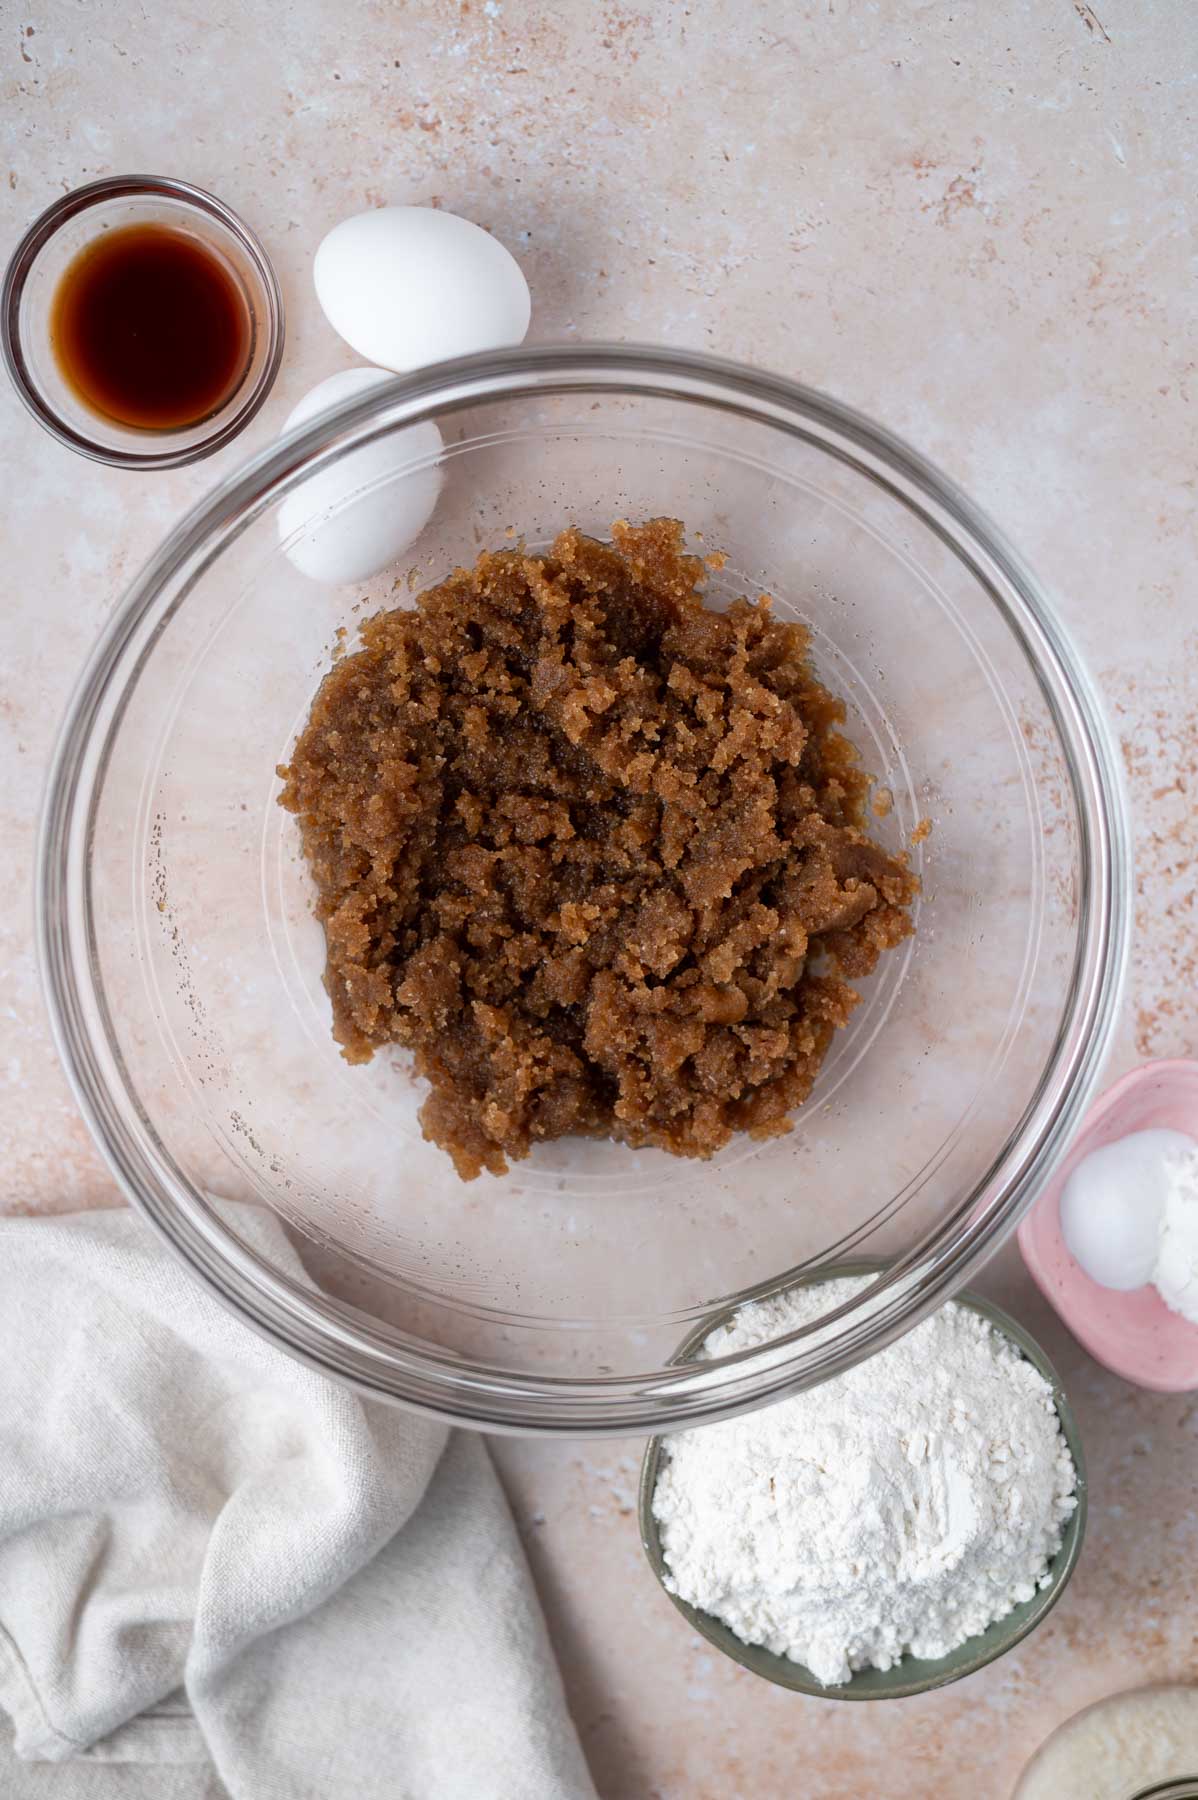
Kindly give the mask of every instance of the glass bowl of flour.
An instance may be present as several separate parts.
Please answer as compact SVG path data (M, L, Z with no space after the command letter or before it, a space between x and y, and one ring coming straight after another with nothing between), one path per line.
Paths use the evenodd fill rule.
M1080 1437L1067 1397L1049 1358L1022 1326L987 1300L965 1293L872 1359L818 1387L730 1421L649 1441L642 1467L638 1510L643 1548L658 1580L689 1624L726 1656L777 1685L816 1697L854 1701L907 1697L949 1684L993 1662L1029 1635L1056 1605L1080 1556L1086 1517L1086 1476ZM775 1334L782 1314L805 1323L844 1304L879 1271L872 1259L839 1265L772 1297L711 1318L679 1347L680 1364L728 1353Z

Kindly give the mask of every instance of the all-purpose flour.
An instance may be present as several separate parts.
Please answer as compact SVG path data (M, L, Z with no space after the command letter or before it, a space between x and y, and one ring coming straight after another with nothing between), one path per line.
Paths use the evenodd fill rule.
M1076 1472L1057 1419L1049 1384L1006 1338L972 1311L950 1304L869 1361L803 1394L741 1418L669 1438L653 1503L672 1592L727 1624L742 1639L803 1663L823 1684L842 1682L862 1667L888 1668L904 1654L938 1658L1043 1587L1075 1500ZM705 1341L708 1356L759 1345L812 1320L869 1285L863 1277L796 1289L779 1300L748 1305Z

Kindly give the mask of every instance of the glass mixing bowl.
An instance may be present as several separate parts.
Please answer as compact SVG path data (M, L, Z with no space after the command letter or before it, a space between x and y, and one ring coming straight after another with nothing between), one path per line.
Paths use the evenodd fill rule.
M62 736L46 804L39 912L45 977L61 1050L86 1116L124 1189L214 1292L293 1353L363 1389L486 1428L577 1434L658 1431L730 1413L822 1379L887 1343L954 1292L1014 1227L1049 1172L1089 1094L1116 1012L1127 929L1127 844L1116 756L1089 682L1038 583L979 510L906 446L849 409L793 383L708 357L624 346L519 348L441 365L372 390L283 439L223 484L175 530L131 590L90 660ZM277 776L331 658L370 610L408 598L484 546L544 545L566 521L603 535L615 517L679 516L703 550L727 553L709 588L714 603L764 590L810 628L821 677L844 698L863 762L893 800L873 828L890 847L909 845L923 885L914 939L884 959L788 1137L734 1142L707 1164L580 1139L545 1144L506 1176L463 1184L418 1129L419 1090L399 1052L350 1068L333 1044L311 891ZM280 503L308 475L428 417L444 435L442 497L398 573L344 591L316 587L295 570L280 542ZM672 1366L673 1346L705 1313L761 1294L862 1247L891 1262L811 1345L806 1332L724 1361ZM297 1284L253 1249L235 1201L272 1207L296 1239L315 1285ZM373 480L397 496L429 471L398 442L396 466Z

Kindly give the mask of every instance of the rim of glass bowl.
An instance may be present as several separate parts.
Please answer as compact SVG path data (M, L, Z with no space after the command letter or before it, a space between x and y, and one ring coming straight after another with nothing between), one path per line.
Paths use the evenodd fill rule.
M179 523L137 579L92 652L68 711L52 767L43 817L37 913L41 965L58 1048L84 1116L121 1187L211 1290L249 1324L323 1372L367 1392L483 1429L580 1437L658 1432L731 1415L828 1378L891 1342L957 1291L1018 1224L1066 1143L1097 1077L1118 1009L1128 937L1128 845L1121 768L1095 693L1041 586L1000 532L962 492L898 438L838 401L786 379L707 355L622 344L524 346L446 362L374 388L293 432L234 472ZM983 1179L866 1293L839 1310L837 1338L805 1343L816 1326L717 1363L582 1378L540 1375L476 1366L447 1350L409 1340L334 1299L281 1276L236 1239L162 1145L128 1080L93 956L90 846L98 797L125 704L158 632L206 568L259 514L308 474L397 427L498 398L533 398L579 391L693 400L775 428L825 450L879 484L954 549L1000 611L1034 671L1063 743L1079 819L1079 925L1072 979L1053 1053L1019 1122Z
M10 381L28 411L56 440L89 459L116 467L150 470L179 467L212 455L238 435L255 417L271 391L281 363L285 337L285 311L281 289L271 261L258 237L233 209L207 190L176 178L136 173L103 178L72 190L48 206L27 229L8 262L0 295L0 350ZM172 448L133 450L105 444L72 427L46 400L30 374L21 342L20 307L26 281L40 253L66 222L99 203L145 196L178 200L216 221L235 238L261 281L266 300L266 317L260 325L267 333L266 351L260 370L234 411L207 436Z

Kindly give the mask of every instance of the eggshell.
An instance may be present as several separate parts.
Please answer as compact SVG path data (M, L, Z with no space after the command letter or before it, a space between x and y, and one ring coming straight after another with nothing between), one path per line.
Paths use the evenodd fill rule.
M436 424L426 421L400 430L348 454L330 468L312 475L280 503L278 517L279 537L292 564L310 579L332 586L361 582L392 564L421 531L434 510L441 486L441 470L434 461L404 477L395 473L411 462L438 457L443 444ZM357 367L335 375L317 385L294 407L283 428L288 432L337 403L393 378L386 369ZM378 482L384 484L351 500L358 490Z
M332 327L367 361L402 372L452 357L522 342L528 328L531 304L527 281L513 257L495 238L464 218L431 208L394 206L369 211L344 220L325 236L316 253L313 274L318 299Z

